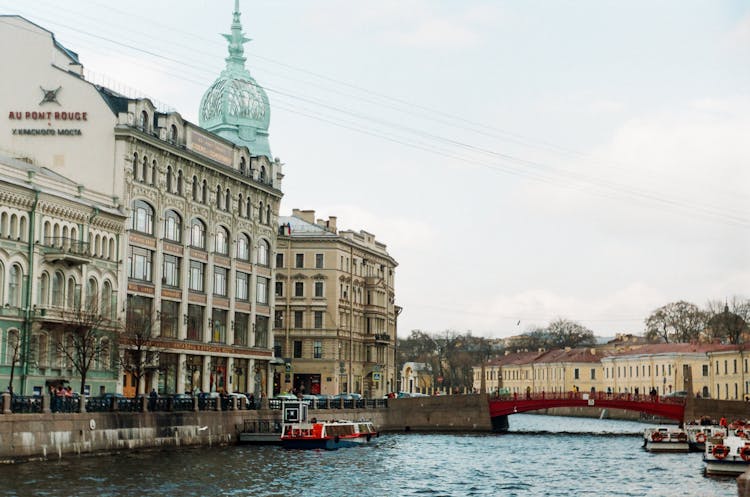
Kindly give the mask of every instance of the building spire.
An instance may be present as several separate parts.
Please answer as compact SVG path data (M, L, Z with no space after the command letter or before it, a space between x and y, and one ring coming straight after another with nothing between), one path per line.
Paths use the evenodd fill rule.
M231 27L231 34L222 34L228 42L228 48L229 56L225 59L227 63L227 70L233 72L246 71L245 65L246 57L245 58L243 44L252 40L244 36L240 19L239 0L235 0L235 5L233 15L233 21Z

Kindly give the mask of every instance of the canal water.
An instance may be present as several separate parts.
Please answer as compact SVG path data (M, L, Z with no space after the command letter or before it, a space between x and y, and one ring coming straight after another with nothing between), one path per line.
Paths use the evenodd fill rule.
M701 454L651 454L642 449L642 432L646 425L635 422L516 414L510 417L511 431L503 435L393 434L380 436L374 445L335 451L286 451L278 447L238 446L143 452L109 456L70 458L61 461L0 466L0 496L96 497L135 496L309 496L313 497L460 496L736 496L737 488L734 478L715 479L704 476Z

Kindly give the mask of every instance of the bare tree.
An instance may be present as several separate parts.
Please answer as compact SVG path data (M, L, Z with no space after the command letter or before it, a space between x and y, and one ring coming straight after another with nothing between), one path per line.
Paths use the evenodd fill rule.
M547 332L550 339L550 348L581 347L596 345L596 341L593 331L573 321L561 318L553 321L547 326Z
M158 358L160 350L155 344L155 323L150 314L129 311L121 334L120 341L122 345L118 358L119 365L122 370L132 375L136 384L136 397L140 392L140 380L157 367Z
M750 317L750 300L744 299L734 296L729 302L713 301L709 301L707 306L709 317L706 329L709 338L727 341L732 344L737 344L742 342L743 334L749 331L747 322Z
M63 357L73 366L80 376L81 380L79 392L83 396L88 374L96 359L111 352L109 347L104 348L102 339L109 336L114 329L108 319L97 312L83 309L62 310L60 322L46 323L46 328L58 331L53 336L54 345L59 354ZM113 337L105 343L115 346L117 340ZM90 309L97 309L97 305L91 305Z
M652 312L645 322L646 332L646 338L655 341L662 340L667 343L672 342L689 342L693 340L697 340L707 324L707 313L694 304L682 300L664 305Z
M11 366L10 370L8 391L13 394L13 386L15 370L16 365L22 363L22 343L20 339L20 335L17 330L12 336L9 331L8 343L10 354L10 362Z

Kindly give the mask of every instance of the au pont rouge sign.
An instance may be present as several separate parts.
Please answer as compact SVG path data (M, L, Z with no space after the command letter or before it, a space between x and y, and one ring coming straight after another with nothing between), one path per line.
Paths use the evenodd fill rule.
M11 128L12 135L38 136L78 136L82 135L81 129L75 128L53 128L51 123L76 122L87 121L87 112L71 111L10 111L8 117L9 121L18 121L19 125L30 121L37 123L46 121L50 127L43 128L39 127L25 127Z
M61 110L51 111L29 110L23 111L11 110L8 115L8 120L18 122L20 126L28 122L32 122L38 125L42 122L47 122L47 127L25 127L11 128L12 135L41 136L80 136L82 133L80 128L53 128L53 123L57 124L66 123L74 123L88 120L88 113L81 111L65 111ZM43 96L38 105L51 104L61 105L57 99L61 87L50 90L40 87Z

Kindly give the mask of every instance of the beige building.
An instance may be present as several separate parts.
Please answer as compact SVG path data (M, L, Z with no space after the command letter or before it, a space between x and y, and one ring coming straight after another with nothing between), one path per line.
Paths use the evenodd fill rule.
M628 346L619 348L608 347L515 353L492 359L484 366L486 390L491 393L503 388L512 393L537 392L563 392L577 389L583 393L591 390L614 393L647 394L654 388L660 396L685 391L685 370L691 372L693 394L723 400L744 400L750 392L750 376L747 345L683 343L657 344L632 344ZM482 367L474 366L474 388L478 391L481 387Z
M276 387L280 391L295 390L316 394L358 393L376 398L396 389L395 341L399 308L395 303L394 287L396 262L388 253L385 245L368 232L338 231L335 216L326 221L316 220L314 211L302 211L295 209L292 216L280 217L276 256L274 337L277 356L284 358L285 364L279 371Z
M97 255L110 260L116 317L123 324L127 316L139 316L151 327L149 347L158 352L158 358L149 362L137 386L142 393L156 387L160 394L197 390L269 393L272 387L272 351L270 322L275 298L269 287L274 280L273 262L282 179L281 162L271 157L268 141L270 110L267 96L246 70L239 11L233 12L225 70L207 90L199 108L200 126L186 121L177 112L160 112L147 98L129 98L88 81L77 55L57 42L52 33L18 16L3 17L0 26L0 45L17 47L7 53L6 64L14 69L0 77L0 118L6 122L0 135L0 151L67 177L80 195L100 195L99 203L129 216L124 231L112 224L100 226L103 208L70 220L60 210L48 213L52 236L70 237L73 244L91 246ZM65 275L84 287L88 284L87 264L75 261ZM135 393L135 377L125 370L119 388L126 394ZM125 338L122 347L132 347L131 341Z

